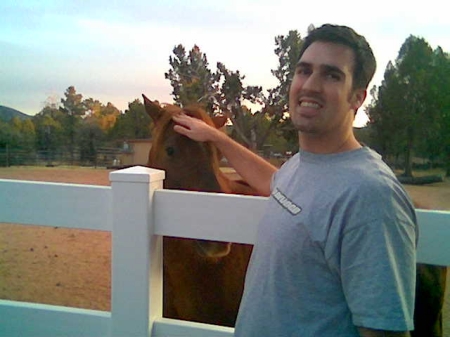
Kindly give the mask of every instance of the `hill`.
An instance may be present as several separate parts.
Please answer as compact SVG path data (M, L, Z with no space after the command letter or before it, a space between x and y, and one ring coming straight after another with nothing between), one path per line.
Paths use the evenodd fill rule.
M23 120L26 119L31 118L31 116L9 107L4 106L0 105L0 120L7 122L12 119L12 118L17 117Z

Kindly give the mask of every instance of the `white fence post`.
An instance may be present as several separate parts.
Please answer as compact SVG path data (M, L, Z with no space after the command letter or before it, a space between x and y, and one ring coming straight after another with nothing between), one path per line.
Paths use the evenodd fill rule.
M150 335L153 320L162 317L162 238L153 235L154 231L154 224L152 210L153 193L155 189L162 188L165 172L139 166L109 173L112 189L112 217L113 221L112 242L111 320L111 337L142 337Z

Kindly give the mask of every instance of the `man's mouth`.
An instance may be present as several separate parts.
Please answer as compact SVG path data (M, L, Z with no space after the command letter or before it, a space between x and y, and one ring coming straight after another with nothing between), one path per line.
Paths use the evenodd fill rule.
M311 108L319 109L321 106L321 105L315 102L305 101L299 101L299 103L300 107L304 107Z
M319 109L323 107L323 103L321 99L313 97L303 95L298 98L298 103L299 107L304 108L306 108Z

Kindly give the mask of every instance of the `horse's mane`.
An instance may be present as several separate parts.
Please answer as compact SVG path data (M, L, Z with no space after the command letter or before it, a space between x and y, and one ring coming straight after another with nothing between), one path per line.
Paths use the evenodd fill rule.
M167 104L161 107L163 112L157 122L153 131L154 132L153 139L153 144L152 149L161 149L161 146L164 140L164 136L166 132L167 128L171 127L175 124L172 119L173 116L179 114L185 114L192 117L197 118L203 121L209 125L215 127L214 122L204 109L196 105L190 105L182 108L176 105L171 104ZM209 142L205 144L211 155L213 165L219 167L219 163L218 165L220 155L216 147Z

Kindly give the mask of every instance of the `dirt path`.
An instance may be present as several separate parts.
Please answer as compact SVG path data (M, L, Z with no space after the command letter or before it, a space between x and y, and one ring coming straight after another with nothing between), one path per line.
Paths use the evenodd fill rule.
M110 233L106 232L47 227L0 224L0 298L22 301L43 303L110 311L110 290L111 240ZM14 167L12 168L0 168L0 179L10 179L104 185L109 185L109 170L102 169L76 168ZM405 186L413 198L433 209L450 210L450 180L446 182L424 186ZM448 286L445 307L445 336L450 336L450 292Z

